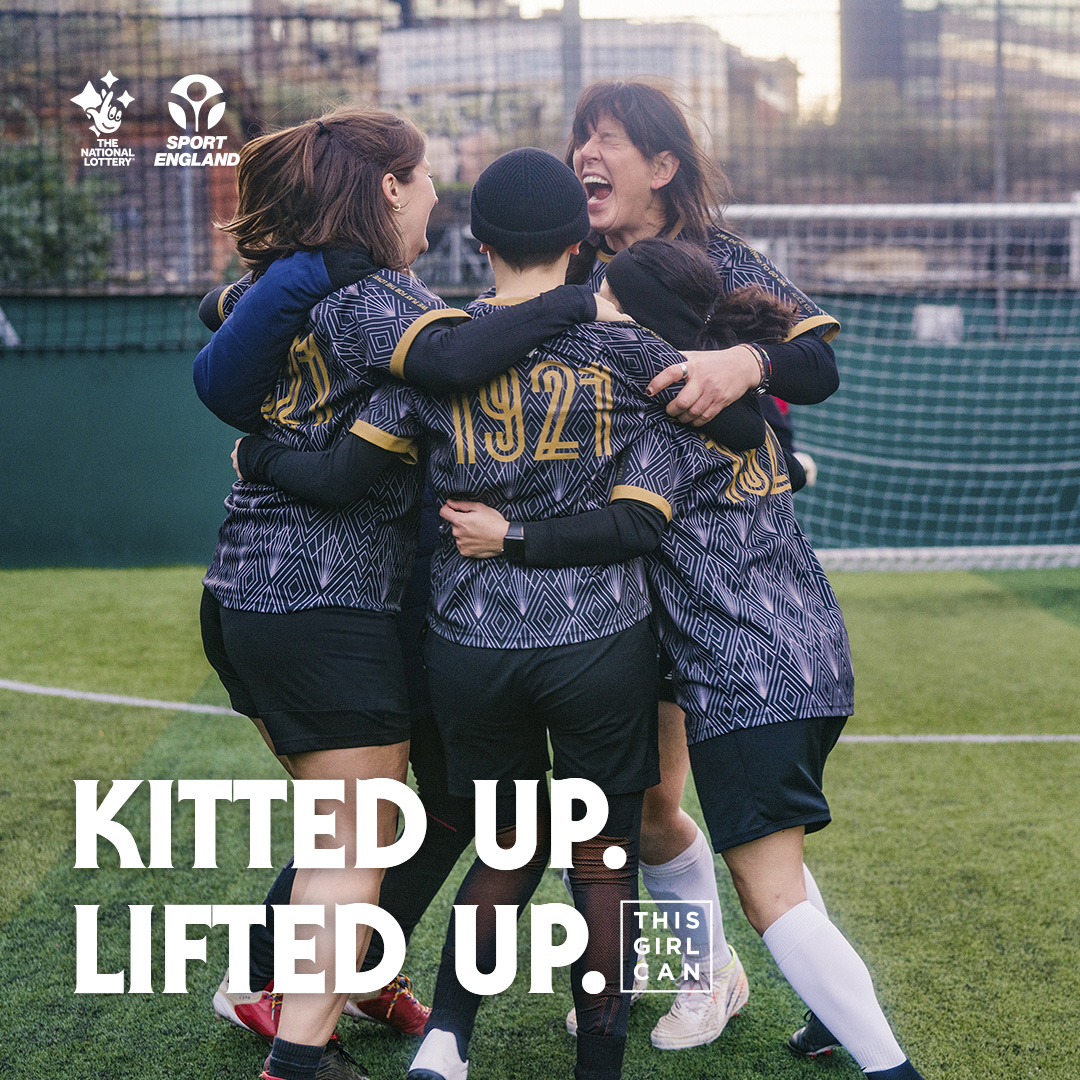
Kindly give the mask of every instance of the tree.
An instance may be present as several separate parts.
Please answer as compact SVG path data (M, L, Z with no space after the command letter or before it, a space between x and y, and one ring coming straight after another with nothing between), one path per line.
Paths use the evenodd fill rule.
M71 183L72 168L65 162L58 146L50 145L40 136L8 141L0 130L0 285L11 287L78 286L101 280L106 276L111 244L111 220L102 207L102 199L113 191L114 183L94 174L77 184Z

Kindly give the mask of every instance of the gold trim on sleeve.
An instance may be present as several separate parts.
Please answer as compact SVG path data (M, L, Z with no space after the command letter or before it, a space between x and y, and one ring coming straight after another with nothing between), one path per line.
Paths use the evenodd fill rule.
M404 364L410 347L421 329L433 322L445 319L471 319L470 315L463 310L450 308L439 308L427 312L420 316L409 326L396 345L391 357L389 371L394 377L404 380Z
M653 507L661 511L669 523L672 518L672 510L669 502L661 496L646 489L631 485L614 485L608 502L621 501L637 501Z
M225 299L232 289L235 282L222 289L217 304L217 312L221 321L224 322L226 317L224 310L223 311Z
M826 326L830 327L821 336L826 342L830 342L837 335L841 328L840 324L833 316L822 314L803 319L794 326L788 333L784 341L789 341L806 332L820 326Z
M419 454L415 440L407 437L396 436L372 425L362 419L358 419L349 429L350 433L386 450L399 455L408 465L416 465L419 460Z

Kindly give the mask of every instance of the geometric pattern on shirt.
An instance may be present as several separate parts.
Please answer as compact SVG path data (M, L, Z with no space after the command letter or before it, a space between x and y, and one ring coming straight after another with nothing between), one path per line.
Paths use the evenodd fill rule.
M423 395L396 384L374 394L363 419L373 428L398 438L417 438L426 432L429 448L429 482L440 503L447 497L483 501L512 520L527 521L566 516L601 508L609 502L623 452L631 449L645 465L636 485L667 503L672 477L671 456L667 449L677 426L664 414L662 402L645 397L643 389L654 375L680 358L661 338L631 323L579 325L547 341L508 371L472 393L441 397ZM432 565L432 625L444 636L460 644L497 648L534 648L595 639L622 630L648 615L651 605L640 559L607 567L526 568L500 558L472 559L459 555L448 527L443 527ZM494 307L477 302L467 309L480 318Z
M737 454L699 437L679 440L672 520L657 551L646 558L656 628L676 671L676 699L687 714L687 737L692 744L737 728L817 716L850 715L854 707L854 682L847 635L839 605L807 538L796 523L790 488L776 438L770 431L765 449ZM754 283L795 304L803 321L826 314L788 280L764 257L731 233L713 227L707 250L726 293ZM598 290L607 266L602 254L595 263L588 284ZM828 333L828 323L817 323L818 332Z
M415 544L424 469L397 462L366 497L340 510L314 507L269 486L237 480L225 504L227 513L205 584L225 607L275 613L325 606L340 606L380 612L398 610ZM326 450L353 424L376 388L387 381L396 344L416 320L445 306L416 278L381 270L331 295L313 308L304 331L294 339L285 365L263 411L275 439L299 450ZM222 307L231 310L243 289L233 288Z
M676 698L687 715L687 735L691 744L737 728L817 716L849 715L853 710L853 676L847 636L839 604L809 543L797 523L779 444L770 430L765 448L739 453L716 447L700 437L680 441L674 492L674 516L657 551L645 559L655 605L657 630L676 672Z

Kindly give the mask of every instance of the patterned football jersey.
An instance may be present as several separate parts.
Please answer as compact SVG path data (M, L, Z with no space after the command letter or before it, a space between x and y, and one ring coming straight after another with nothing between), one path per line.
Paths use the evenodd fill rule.
M222 290L218 297L217 308L219 319L223 323L233 309L240 298L254 282L250 272L243 277Z
M826 313L795 286L764 256L733 234L717 227L711 227L706 252L716 269L724 292L731 292L748 285L756 285L795 305L800 317L798 322L788 333L789 339L810 330L817 332L827 341L831 340L839 330L839 323ZM594 291L598 291L606 273L606 265L614 255L601 247L587 282Z
M679 438L673 464L676 471L672 520L657 551L645 559L654 601L656 629L676 671L676 699L687 715L687 735L691 744L742 727L820 716L850 715L853 711L853 676L846 632L839 605L809 543L797 524L779 442L771 431L764 447L737 453L692 433Z
M688 740L693 743L742 727L818 716L849 715L853 712L853 675L846 632L839 605L806 537L797 524L782 453L773 432L763 448L737 453L684 429L676 439L673 517L657 552L646 559L657 631L676 670L676 698L686 713ZM785 278L770 261L733 234L714 227L706 250L727 292L753 283L794 304L802 317L789 333L789 338L812 329L830 341L840 325ZM600 251L587 283L598 290L612 254ZM632 457L624 465L624 482L633 482Z
M660 401L647 399L642 390L655 374L680 358L657 336L633 323L591 323L559 334L478 391L444 397L427 396L396 383L379 389L353 432L381 445L401 449L403 442L426 435L429 445L429 480L439 502L449 498L481 501L520 521L571 515L604 507L611 499L632 498L652 503L668 515L673 462L669 441L677 425L667 418ZM500 558L476 559L460 556L448 527L443 528L432 565L432 625L440 634L462 645L499 648L535 648L596 639L625 629L648 615L651 607L641 559L615 565L553 569L525 568ZM640 464L631 481L618 477L619 455L628 450ZM479 317L494 306L477 301L467 309Z
M226 502L227 515L204 583L224 607L274 613L324 606L341 606L373 611L398 611L415 544L424 469L402 459L365 498L337 511L297 501L274 487L237 480ZM409 343L420 327L436 319L463 317L463 312L445 307L418 279L390 271L380 271L328 297L313 308L304 331L292 342L287 363L262 411L275 439L297 450L326 450L354 423L374 391L391 374L400 375ZM218 311L227 316L247 288L242 281L222 295Z

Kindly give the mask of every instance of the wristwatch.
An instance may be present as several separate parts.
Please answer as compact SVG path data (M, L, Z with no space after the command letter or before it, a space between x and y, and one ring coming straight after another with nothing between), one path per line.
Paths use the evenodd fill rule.
M523 563L525 559L525 543L523 522L510 522L503 541L503 555L510 561L517 563Z

